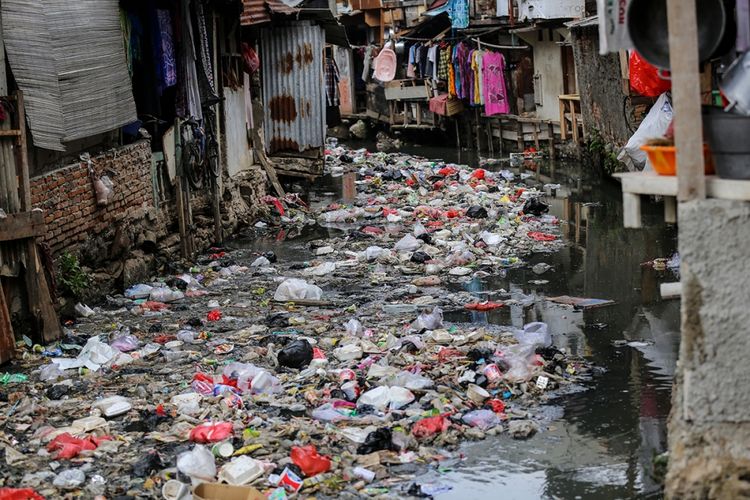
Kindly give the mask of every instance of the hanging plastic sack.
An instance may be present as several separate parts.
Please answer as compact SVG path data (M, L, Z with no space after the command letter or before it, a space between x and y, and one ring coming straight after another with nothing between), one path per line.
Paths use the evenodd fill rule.
M630 86L632 90L645 97L656 97L671 89L671 80L664 79L659 76L659 70L644 59L635 51L631 51L629 58Z
M260 65L259 57L256 51L247 43L243 42L241 45L244 68L243 68L245 72L252 75L259 69Z
M630 171L641 170L647 171L654 169L648 162L647 156L646 152L639 149L649 140L655 138L660 138L664 136L673 118L673 112L670 98L668 93L664 93L657 100L635 133L630 139L618 156L618 160L626 164Z
M93 180L94 188L96 193L97 205L101 207L107 205L111 199L113 195L114 191L114 185L108 176L103 176L99 178Z

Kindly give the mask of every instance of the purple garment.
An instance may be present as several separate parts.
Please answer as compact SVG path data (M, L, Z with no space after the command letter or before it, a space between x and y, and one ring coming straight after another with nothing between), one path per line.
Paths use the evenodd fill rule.
M504 73L505 65L503 54L488 51L484 53L483 62L483 74L485 101L485 114L488 116L499 114L507 114L510 110L506 89Z
M471 71L469 53L470 50L468 45L462 42L457 46L456 57L457 74L456 77L460 82L460 89L458 97L462 99L468 99L470 91L469 74Z
M157 9L157 15L161 41L161 61L160 61L164 87L170 87L176 85L177 81L177 70L174 45L172 23L170 12L165 9Z

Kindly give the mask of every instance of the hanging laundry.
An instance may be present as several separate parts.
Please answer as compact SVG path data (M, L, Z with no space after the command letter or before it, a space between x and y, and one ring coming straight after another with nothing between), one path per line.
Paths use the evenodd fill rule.
M340 75L339 70L335 61L332 57L327 57L326 60L325 70L326 84L326 90L327 106L339 106L340 102L339 88L338 84L340 80Z
M505 64L503 55L499 53L487 51L483 57L483 72L485 99L485 114L489 116L509 113L510 109L508 102L504 74Z
M177 81L177 67L174 44L171 14L169 10L163 9L157 9L157 16L161 41L161 55L162 77L164 87L170 87L176 85Z
M406 76L408 78L416 78L416 67L415 63L416 53L416 45L412 45L409 49L409 53L408 60Z
M449 77L449 71L451 56L451 51L450 46L444 45L439 50L440 54L440 58L438 68L438 72L437 77L439 80L448 81Z
M449 3L448 8L448 14L451 21L452 28L457 29L466 29L469 25L469 4L468 0L448 0Z
M475 105L480 105L484 104L484 87L483 80L482 63L484 52L480 50L477 50L472 53L471 68L473 73L474 91L472 103Z

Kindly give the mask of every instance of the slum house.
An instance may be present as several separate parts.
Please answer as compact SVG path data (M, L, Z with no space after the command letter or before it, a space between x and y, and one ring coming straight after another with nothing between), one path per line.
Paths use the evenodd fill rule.
M168 262L178 251L186 258L237 228L256 209L265 191L265 176L255 168L246 132L252 117L246 104L248 73L254 73L252 50L242 52L240 37L241 2L184 0L143 2L129 0L33 2L14 0L2 2L3 36L9 71L0 81L5 88L3 128L17 128L3 134L3 195L0 206L6 214L22 214L0 219L0 272L5 293L0 305L0 331L7 335L12 316L17 332L49 341L60 332L49 306L57 291L80 297L123 286L146 277L157 262ZM90 280L80 290L72 290L63 281L55 291L53 259L76 254ZM37 285L47 298L29 297L35 321L25 321L27 299L21 286L12 286L31 267L36 273L27 290L30 296ZM42 269L49 279L50 293L43 292ZM10 140L21 137L14 146L16 157L13 162Z
M537 149L548 147L556 137L579 144L584 134L574 57L569 32L563 22L582 17L586 10L585 0L558 2L480 2L461 2L437 0L428 9L417 26L396 32L382 47L394 49L397 56L396 72L391 80L384 82L372 81L368 86L367 115L397 128L455 128L458 143L492 151L502 151L505 140L523 151L531 143ZM486 78L493 79L488 85L503 103L486 108ZM502 77L495 80L492 71L484 74L484 53L489 53L490 66L501 68ZM376 57L370 52L367 62L374 61ZM363 72L364 78L371 78L370 72Z
M262 143L256 146L271 157L267 162L279 175L312 177L322 174L327 125L335 125L340 116L340 77L335 63L333 46L349 48L345 29L333 16L337 5L320 0L286 3L276 0L244 0L242 13L243 39L257 49L261 63L261 76L253 93L261 96L262 107L254 120L255 127L262 133L256 135Z

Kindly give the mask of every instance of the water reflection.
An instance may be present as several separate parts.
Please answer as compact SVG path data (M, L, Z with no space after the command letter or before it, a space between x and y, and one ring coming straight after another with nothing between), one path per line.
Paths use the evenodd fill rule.
M560 253L532 256L528 267L510 270L506 275L473 281L462 288L486 299L489 294L507 291L514 297L529 298L528 304L488 313L453 313L449 320L521 326L528 321L543 321L549 324L557 346L587 357L606 370L587 391L565 396L553 402L562 408L562 417L549 423L548 430L526 442L515 442L505 437L464 447L469 458L449 474L428 473L427 478L453 484L455 489L439 498L465 498L467 493L480 498L495 498L501 490L506 498L624 498L660 496L660 485L652 478L652 457L666 449L666 420L669 412L671 387L679 344L679 302L661 302L657 290L660 282L674 280L639 264L673 253L677 243L675 229L652 223L639 230L623 229L619 187L603 181L584 182L575 168L557 166L557 170L539 168L534 174L542 183L562 183L555 196L550 198L551 212L563 221L562 231L569 245ZM605 308L582 311L550 303L542 298L559 295L613 299L617 304ZM529 268L539 262L546 262L554 268L539 278ZM617 340L639 341L630 345L613 344ZM541 278L549 282L538 286L528 283Z

